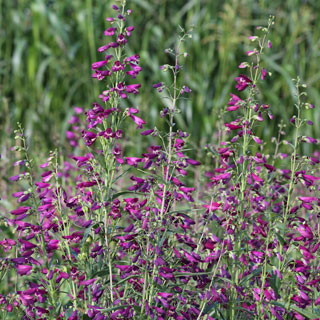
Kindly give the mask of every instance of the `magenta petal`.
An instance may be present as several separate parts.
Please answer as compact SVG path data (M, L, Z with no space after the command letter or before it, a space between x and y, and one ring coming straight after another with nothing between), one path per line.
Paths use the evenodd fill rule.
M19 207L19 208L9 212L13 215L20 215L26 213L29 209L30 211L31 207L23 206Z
M16 269L19 275L25 275L30 274L31 270L32 270L32 266L26 265L20 265L16 266Z

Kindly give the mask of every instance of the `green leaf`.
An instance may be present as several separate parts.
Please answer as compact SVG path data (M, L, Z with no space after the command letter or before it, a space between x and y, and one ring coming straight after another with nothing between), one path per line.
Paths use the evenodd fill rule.
M193 276L208 275L213 273L211 272L197 272L193 273L183 272L179 273L181 272L177 272L173 274L177 277L189 276Z
M207 304L204 309L203 314L208 314L212 309L216 309L217 303L218 302L215 302L211 304Z
M276 233L277 240L278 240L283 246L285 242L283 238L280 234L281 233Z
M71 317L72 314L74 310L71 308L67 309L67 311L65 313L66 318L69 319L67 318Z
M99 309L100 312L110 312L116 310L127 308L129 305L124 305L120 306L116 306L111 308L102 309Z
M262 268L260 267L258 268L251 273L245 277L241 279L240 284L241 285L242 285L246 282L253 278L254 277L258 276L261 272Z
M128 280L132 278L139 278L139 275L132 275L128 277L124 279L123 279L120 281L115 284L118 285L122 283L127 281Z
M92 276L92 278L97 277L97 276L102 277L109 274L109 270L107 269L105 269L94 273Z
M90 152L94 155L94 157L105 171L106 171L106 165L104 157L100 154L98 154L95 150L91 149L90 148Z
M79 260L78 257L78 253L75 251L70 247L70 251L73 256L78 260Z
M235 309L239 310L244 311L250 314L254 317L256 315L254 313L242 307L236 307Z
M127 190L129 191L123 191L113 194L110 200L112 201L119 197L120 196L127 194L138 195L145 195L144 193L131 191Z
M145 174L153 177L159 181L163 184L166 185L167 183L160 175L154 174L150 172L147 172L141 169L136 169L140 172L141 172Z
M208 305L205 309L203 313L206 314L210 315L211 317L215 312L216 314L215 310L216 311L220 314L220 318L218 319L225 320L225 318L220 310L221 309L216 308L217 304L218 303L213 303L215 304Z
M115 178L112 183L113 184L115 183L129 172L132 168L132 167L127 168L129 169L124 170L124 172L122 172L119 176L115 177Z
M133 305L132 304L133 309L139 314L141 311L141 307Z
M84 247L83 246L88 237L90 233L90 232L94 226L97 226L97 224L91 224L86 230L84 233L80 246L80 247Z

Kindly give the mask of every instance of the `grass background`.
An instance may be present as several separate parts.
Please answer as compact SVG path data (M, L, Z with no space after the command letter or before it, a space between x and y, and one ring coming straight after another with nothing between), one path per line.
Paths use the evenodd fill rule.
M245 51L251 48L247 37L253 34L256 26L265 25L270 14L275 15L276 23L271 35L273 47L264 58L265 67L274 75L264 83L262 101L270 105L277 121L281 116L287 123L294 111L293 102L294 87L291 79L299 76L308 86L309 101L320 107L320 37L320 2L316 0L176 0L127 0L128 5L133 11L130 22L136 29L128 45L129 53L138 53L141 57L142 72L137 79L142 84L141 93L132 103L140 108L150 127L159 124L159 112L164 104L151 85L164 79L164 75L159 70L160 65L168 62L169 57L164 54L164 49L173 45L178 33L178 25L185 27L194 24L193 38L185 45L189 56L185 63L185 82L193 91L190 99L181 101L182 116L178 120L179 129L190 131L197 146L213 140L218 114L229 99L229 92L234 91L234 77L240 73L237 67L245 58ZM101 88L97 82L91 79L91 63L104 57L95 50L107 40L102 33L106 27L105 17L111 16L111 1L101 0L0 0L0 126L1 152L5 157L12 142L8 138L16 127L16 121L22 122L28 137L32 137L32 144L37 151L46 154L48 150L65 144L65 133L74 105L89 109L92 102L97 101ZM306 114L316 125L308 128L304 134L320 138L319 107ZM258 130L268 142L275 133L276 126L275 122L265 123Z

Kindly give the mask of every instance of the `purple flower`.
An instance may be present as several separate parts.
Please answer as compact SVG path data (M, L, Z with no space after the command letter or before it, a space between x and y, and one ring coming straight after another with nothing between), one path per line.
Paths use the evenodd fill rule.
M47 247L47 251L50 252L57 250L59 245L60 240L54 239L52 239L48 242Z
M143 124L146 124L146 122L142 119L134 115L130 114L131 119L137 124L137 128L142 128Z
M99 61L92 64L92 70L95 70L105 65L110 61L108 60L102 60L104 61Z
M97 182L93 181L88 181L86 182L82 182L77 184L76 188L78 189L81 188L85 188L93 186L97 184Z
M17 209L11 211L9 212L13 215L19 215L23 214L27 212L32 208L27 206L26 206L22 206Z
M203 207L207 209L207 213L218 210L221 205L222 204L220 204L216 202L211 202L208 204L204 204Z
M139 92L138 90L141 86L141 84L130 84L132 85L128 85L126 86L126 90L129 94L130 93L138 94Z
M238 91L242 91L246 89L248 87L249 83L252 83L252 80L245 76L246 75L240 74L240 76L235 78L236 82L237 80L237 85L235 86Z
M243 69L247 67L248 65L248 63L247 62L243 62L237 67Z
M262 141L256 136L252 136L253 140L258 144L262 144Z
M162 118L169 112L169 108L167 107L166 107L162 110L161 114L161 118Z
M110 47L110 45L109 44L99 47L97 51L99 52L103 52L109 49Z
M251 50L246 52L247 56L251 56L255 54L258 54L258 52L255 48L254 50Z
M304 225L297 226L299 227L297 229L301 235L304 239L308 239L312 240L314 236L312 231L308 225L306 224Z
M124 70L124 65L119 61L115 61L115 62L112 68L112 71L115 72L122 70Z
M60 271L56 279L56 283L61 283L59 282L63 279L67 279L71 276L67 273L62 271Z
M180 90L180 93L181 95L185 93L190 93L191 91L191 89L186 86L182 86L184 87Z
M227 107L226 111L234 111L238 109L238 107L239 109L242 103L244 101L237 96L231 93L230 92L231 98L228 103L229 107Z
M16 268L18 274L21 275L27 275L31 273L32 267L33 266L26 265L20 264L22 265L18 265L14 268Z
M186 162L190 164L190 165L197 166L202 164L200 162L189 158L190 159L186 159Z
M86 145L88 146L92 145L95 141L97 137L97 134L94 133L89 131L83 130L82 135L82 136L84 140Z
M155 89L162 87L163 83L161 82L159 83L157 83L153 85L153 88L157 88Z
M140 133L140 134L145 136L148 135L152 134L154 131L154 129L148 129L150 130L146 130Z
M82 281L79 282L80 287L81 285L85 286L89 286L90 285L96 281L96 278L92 279L90 279Z
M109 36L109 37L113 36L116 30L116 29L115 27L111 27L109 28L106 30L105 30L104 34L105 36Z
M120 45L123 45L127 43L128 41L123 34L120 34L117 39L117 43Z
M177 138L179 139L176 139L175 145L174 145L177 151L181 150L184 145L184 140Z
M233 121L229 123L225 123L225 125L228 129L233 130L241 129L242 127L242 125L240 125L238 120L234 120L236 121Z
M133 165L131 166L137 167L137 164L143 160L141 158L133 157L127 157L125 158L126 160L128 165Z
M310 143L312 143L317 144L318 142L318 140L314 138L310 137L304 137L305 142Z
M19 239L19 241L22 245L22 247L21 247L23 251L29 250L37 247L38 246L30 242L25 240Z
M18 181L20 179L20 175L15 175L17 176L11 176L9 179L9 181Z
M131 36L131 32L134 30L134 26L128 26L126 29L126 33L128 37Z

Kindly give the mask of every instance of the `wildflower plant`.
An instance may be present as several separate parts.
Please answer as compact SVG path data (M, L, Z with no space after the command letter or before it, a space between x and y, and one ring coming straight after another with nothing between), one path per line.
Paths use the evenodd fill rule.
M281 123L273 157L264 153L263 140L254 132L267 115L272 118L269 105L260 101L260 83L272 75L263 66L263 53L272 47L267 37L275 20L271 16L266 27L258 27L258 34L248 38L257 46L246 53L249 60L240 64L241 73L236 79L235 90L224 111L235 114L235 120L224 124L225 131L219 145L206 145L206 151L210 158L210 165L205 168L205 185L191 184L194 170L203 164L189 156L189 134L179 130L176 124L180 99L192 92L182 79L183 62L188 56L183 44L192 36L192 31L182 29L176 44L165 52L172 57L173 64L164 64L160 69L170 74L171 83L160 82L152 85L167 102L160 115L167 123L167 131L162 132L156 128L148 128L132 98L142 90L138 77L141 71L139 55L126 56L126 47L135 28L126 24L132 10L126 8L126 2L122 0L112 6L116 16L107 18L108 27L103 34L111 41L97 49L105 57L92 64L93 78L106 85L95 103L86 113L86 126L79 131L81 108L74 109L77 115L72 118L73 130L66 133L72 147L77 147L80 134L88 150L80 156L76 148L71 161L63 161L57 151L51 152L49 158L40 166L43 171L40 178L35 177L34 163L30 157L22 126L16 132L17 146L13 148L22 158L17 160L22 172L10 178L12 182L18 181L24 189L13 193L20 207L10 211L2 223L11 227L13 237L1 239L1 278L14 283L0 298L2 319L18 317L25 319L179 319L320 319L319 268L319 239L318 158L302 156L299 152L301 143L318 143L315 139L301 135L301 126L311 123L303 118L303 109L314 107L307 102L300 79L296 81L296 114L290 122L296 127L293 143L283 140L285 126ZM141 155L127 153L125 142L129 140L127 126L134 125L141 136L150 136L152 143ZM290 159L284 152L292 153Z

